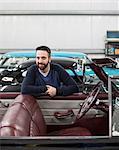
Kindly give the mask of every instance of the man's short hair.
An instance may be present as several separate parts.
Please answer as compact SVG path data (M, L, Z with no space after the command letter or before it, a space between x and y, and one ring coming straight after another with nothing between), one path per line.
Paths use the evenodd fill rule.
M36 51L40 50L48 52L49 56L51 56L51 51L49 47L45 46L39 46L41 47L38 47L37 46Z

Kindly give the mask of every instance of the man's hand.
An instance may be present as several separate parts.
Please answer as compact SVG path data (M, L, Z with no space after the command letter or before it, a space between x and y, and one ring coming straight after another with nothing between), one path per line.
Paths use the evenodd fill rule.
M52 86L48 85L46 85L47 89L46 93L52 97L54 97L56 94L56 88Z

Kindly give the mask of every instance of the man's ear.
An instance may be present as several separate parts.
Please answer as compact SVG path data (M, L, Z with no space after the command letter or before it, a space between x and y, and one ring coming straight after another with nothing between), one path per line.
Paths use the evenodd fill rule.
M51 57L49 57L49 64L51 61Z

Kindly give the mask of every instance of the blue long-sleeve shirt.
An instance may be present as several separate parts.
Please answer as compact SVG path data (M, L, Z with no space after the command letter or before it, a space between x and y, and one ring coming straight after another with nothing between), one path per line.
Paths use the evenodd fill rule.
M36 96L40 96L41 94L46 92L47 90L47 89L46 85L50 85L56 88L56 95L60 95L65 96L70 95L79 91L76 83L65 70L63 67L57 64L53 63L51 63L50 70L46 78L40 73L37 65L36 64L31 66L28 70L27 74L23 81L21 88L21 93L24 94L28 94Z

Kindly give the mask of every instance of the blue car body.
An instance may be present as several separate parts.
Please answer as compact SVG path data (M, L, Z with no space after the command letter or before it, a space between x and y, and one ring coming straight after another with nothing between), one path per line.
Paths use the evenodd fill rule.
M81 60L90 61L87 56L86 54L78 52L74 52L62 51L52 51L52 52L51 56L54 57L59 57L63 58L61 57L65 58L64 57L68 58L72 58L77 59L77 63L78 65L78 61ZM14 51L6 53L2 56L3 59L16 58L26 58L31 59L36 57L36 52L34 51ZM83 74L82 70L80 69L76 69L76 73L80 76L84 75ZM74 74L71 70L67 69L67 72L72 76L74 76ZM80 65L81 67L81 64Z

